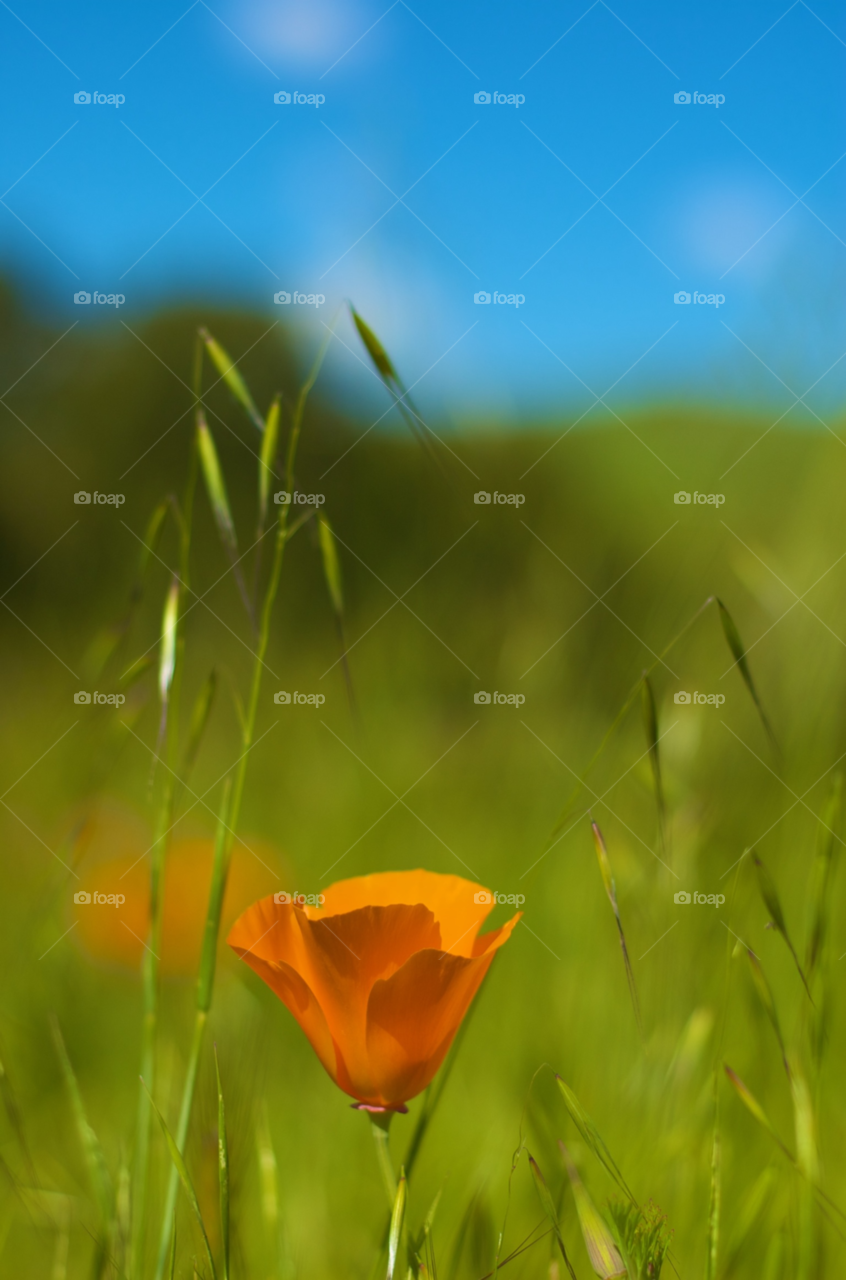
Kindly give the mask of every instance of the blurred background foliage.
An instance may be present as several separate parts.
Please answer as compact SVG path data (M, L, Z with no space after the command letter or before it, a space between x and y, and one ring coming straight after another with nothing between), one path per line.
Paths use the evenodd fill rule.
M491 1267L509 1196L510 1159L522 1133L559 1201L567 1179L555 1140L565 1138L598 1204L614 1189L568 1120L547 1065L562 1074L594 1119L639 1200L655 1199L674 1230L671 1258L680 1275L705 1274L716 1088L722 1144L722 1207L717 1276L795 1277L803 1182L723 1078L723 1059L747 1082L792 1152L795 1116L777 1042L737 939L754 949L769 977L788 1048L803 1043L810 1015L795 966L762 901L746 847L755 845L774 876L800 959L809 936L814 858L826 833L819 819L846 748L843 713L846 621L842 439L695 405L620 411L628 424L568 430L568 417L445 439L459 457L443 478L391 412L372 432L318 386L308 407L296 478L299 491L321 494L338 539L353 706L348 697L313 521L299 531L287 551L239 831L264 861L242 892L317 891L332 880L376 870L421 866L466 875L504 894L525 893L525 919L486 982L410 1187L410 1221L415 1230L443 1185L433 1233L440 1274L481 1278ZM151 827L150 778L158 726L154 665L126 690L125 708L73 705L77 689L117 690L129 664L157 643L163 600L178 556L173 525L167 525L127 628L143 532L157 501L184 488L192 427L191 373L197 327L204 324L235 358L261 412L282 392L284 437L297 387L313 357L292 334L248 314L164 311L136 326L67 336L23 376L60 335L34 323L6 291L0 320L4 386L0 467L3 574L2 895L0 1053L4 1066L2 1270L19 1275L89 1275L93 1203L47 1016L57 1014L90 1116L114 1174L129 1152L137 1084L140 1012L139 976L73 927L74 879L54 855L95 881L99 857L128 855ZM212 1017L230 1123L235 1276L368 1276L384 1226L383 1194L366 1124L324 1074L292 1018L246 967L224 955ZM213 666L220 685L190 788L215 810L221 778L239 754L235 688L244 693L253 641L203 490L197 490L191 588L205 600L187 616L183 720ZM807 1056L826 1192L844 1205L843 898L839 833L824 907L829 929L821 1073ZM662 847L639 699L619 724L573 807L562 838L546 851L563 806L641 674L715 594L736 620L779 748L771 746L731 657L712 602L652 671L669 823ZM205 398L243 551L254 543L258 434L221 383ZM159 1106L173 1120L187 1052L192 980L165 975ZM188 1154L212 1234L216 1235L216 1092L208 1045ZM643 1013L644 1039L638 1036L614 923L592 848L589 815L603 828ZM524 1158L511 1184L506 1252L544 1217ZM843 1274L842 1217L817 1208L812 1276ZM579 1277L591 1272L568 1191L562 1210L565 1239ZM508 1265L506 1274L549 1275L550 1236ZM201 803L181 819L179 837L208 840L215 820ZM180 1275L201 1250L184 1203L179 1214ZM276 689L326 693L322 708L274 705ZM521 508L474 505L475 489L526 494ZM127 495L121 508L73 505L78 489ZM722 507L674 504L677 489L726 494ZM725 694L724 707L673 704L680 689ZM177 891L187 920L206 907L189 874ZM724 907L674 904L676 890L726 894ZM523 707L473 704L478 689L526 695ZM114 823L99 855L80 837L107 812ZM399 1161L419 1102L394 1122L391 1141ZM156 1167L163 1186L167 1155L157 1137ZM337 331L351 347L358 342L346 316ZM18 1105L27 1148L14 1131Z

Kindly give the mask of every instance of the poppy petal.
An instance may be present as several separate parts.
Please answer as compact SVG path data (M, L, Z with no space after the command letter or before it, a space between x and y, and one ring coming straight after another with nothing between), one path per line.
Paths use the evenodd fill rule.
M367 1000L374 981L391 977L416 951L440 946L440 932L431 912L422 905L369 906L327 919L310 919L299 906L275 903L271 896L256 903L238 919L229 936L229 943L280 996L312 1040L312 1034L289 1001L287 980L279 989L275 975L283 967L295 973L315 1001L334 1047L335 1069L328 1067L326 1053L317 1050L322 1061L338 1084L357 1097L369 1100L372 1092L366 1045ZM344 1079L356 1080L358 1092L350 1089Z
M418 870L377 873L338 882L325 889L323 906L319 908L304 908L311 919L346 913L368 905L423 904L429 909L440 926L442 949L455 955L472 956L475 939L479 929L494 906L492 893L476 883L457 876Z
M367 1047L374 1081L378 1080L381 1099L387 1104L405 1101L425 1088L438 1070L459 1026L492 962L495 952L507 939L519 919L519 914L490 936L493 940L482 953L470 958L431 951L418 951L392 978L375 982L368 1001L367 1022Z

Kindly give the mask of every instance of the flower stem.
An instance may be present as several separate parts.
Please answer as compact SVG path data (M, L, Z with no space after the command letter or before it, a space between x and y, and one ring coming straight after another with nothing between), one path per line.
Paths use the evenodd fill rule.
M371 1128L376 1148L377 1157L390 1208L393 1210L397 1191L397 1182L391 1159L389 1145L389 1127L393 1114L393 1110L381 1113L370 1113Z

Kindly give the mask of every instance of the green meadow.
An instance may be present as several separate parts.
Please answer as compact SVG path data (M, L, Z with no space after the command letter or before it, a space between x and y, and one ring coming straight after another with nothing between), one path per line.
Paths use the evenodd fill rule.
M398 1173L424 1106L429 1114L410 1173L394 1274L457 1280L557 1277L597 1275L581 1225L613 1204L665 1218L671 1241L661 1275L712 1280L832 1280L846 1271L844 901L839 780L846 756L846 521L842 424L775 422L784 405L755 414L691 404L601 406L575 427L566 404L548 420L459 432L392 412L372 431L320 374L306 403L297 398L318 349L246 314L170 312L88 337L74 330L20 378L59 335L27 318L9 295L3 305L5 400L2 441L2 911L0 1271L23 1278L154 1277L172 1159L163 1127L176 1134L195 1024L196 974L157 976L153 1095L143 1214L135 1217L144 977L86 944L72 895L97 868L79 833L100 812L154 833L169 791L176 833L211 840L243 772L237 835L262 854L263 889L316 894L335 879L412 867L465 876L504 897L489 923L525 914L494 962L439 1082L392 1122L388 1139ZM328 1078L290 1013L221 940L187 1136L179 1195L165 1275L223 1277L227 1223L232 1278L323 1280L386 1275L390 1211L368 1120ZM263 633L259 605L273 565L291 429L303 409L291 489L326 501L290 507L278 591ZM237 387L245 386L262 422L280 395L264 522L257 515L263 437ZM226 497L193 451L198 386ZM180 571L172 677L162 710L163 615ZM221 1208L216 1048L228 1146L229 1193ZM185 884L177 910L204 920L208 886ZM371 381L370 357L346 314L337 330L363 359L354 376ZM75 704L78 690L122 694L124 704ZM125 495L124 503L74 504L75 491ZM274 703L277 691L323 696L324 703ZM675 503L677 491L725 497L723 503ZM522 503L475 503L478 492L524 496ZM201 325L222 345L224 365L196 335ZM267 639L259 685L252 686L259 635ZM591 821L600 827L608 860L598 859ZM190 524L184 497L195 475Z

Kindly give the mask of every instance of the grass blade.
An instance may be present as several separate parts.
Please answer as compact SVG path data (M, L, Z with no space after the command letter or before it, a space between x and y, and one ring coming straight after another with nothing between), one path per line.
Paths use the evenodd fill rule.
M723 1274L728 1275L732 1272L742 1247L755 1225L765 1206L776 1180L776 1172L772 1166L768 1166L761 1173L745 1197L736 1220L728 1247Z
M576 1280L575 1273L568 1256L561 1232L558 1213L545 1179L533 1157L529 1153L529 1162L535 1185L542 1206L552 1225L560 1251L572 1280Z
M790 1076L794 1116L797 1156L798 1165L808 1181L814 1184L818 1183L820 1174L816 1132L816 1124L811 1096L807 1083L798 1066L794 1063Z
M350 303L350 310L353 321L366 350L378 372L383 379L390 380L399 383L398 376L385 349L373 331L362 318Z
M186 746L179 774L182 783L186 784L194 764L203 739L217 690L217 671L213 668L200 690L195 701L190 720Z
M361 339L378 373L401 415L418 442L443 475L446 475L440 459L434 450L429 437L428 430L388 356L385 349L373 331L360 316L353 306L349 304L352 318Z
M744 646L738 630L728 610L718 597L717 602L723 631L735 664L739 668L741 675L758 713L764 728L774 747L778 752L778 744L758 694L751 675Z
M232 850L232 841L228 839L229 833L228 822L231 792L231 778L227 777L224 782L216 832L212 875L203 941L197 991L197 1010L207 1014L210 1007L214 981L220 922Z
M716 1280L717 1272L721 1200L721 1145L718 1125L715 1117L712 1151L708 1227L708 1251L706 1261L706 1280Z
M808 982L812 984L823 950L827 934L830 887L841 820L842 796L842 775L838 774L834 779L831 792L821 818L817 850L814 866L812 891L811 895L812 907L806 958Z
M666 849L666 812L660 761L658 719L657 710L653 687L648 674L644 673L642 681L642 696L641 701L644 726L652 773L658 814L659 832L662 850Z
M38 1185L38 1178L27 1141L20 1106L14 1089L5 1067L3 1056L0 1056L0 1093L7 1118L16 1138L26 1170L32 1186ZM0 1045L0 1055L4 1054L4 1049Z
M643 1037L643 1030L636 986L627 948L616 896L615 884L603 836L597 823L592 821L591 824L597 856L603 881L615 918L626 971L628 985L639 1033Z
M741 1100L756 1120L770 1135L792 1164L796 1164L795 1158L781 1139L760 1104L742 1080L728 1065L724 1064L725 1073Z
M388 1250L388 1262L386 1280L394 1280L402 1231L404 1221L407 1193L407 1182L405 1172L401 1168L391 1217Z
M606 731L588 763L579 776L562 809L545 843L545 853L549 850L558 839L572 813L580 793L585 786L597 763L604 753L611 739L640 693L643 677L641 676L632 687L616 715ZM665 646L647 670L647 674L661 664L667 656L703 613L714 601L716 597L710 596L704 602Z
M220 1211L223 1252L223 1270L224 1280L229 1280L230 1228L229 1163L224 1102L216 1044L214 1048L215 1068L218 1097L218 1154Z
M61 1069L69 1093L77 1131L95 1198L99 1210L103 1232L107 1230L111 1221L113 1198L111 1184L103 1152L98 1139L88 1120L76 1077L68 1055L57 1019L51 1014L51 1029Z
M164 1119L148 1090L147 1093L151 1107L159 1121L170 1156L201 1233L212 1280L216 1280L216 1271L208 1237L199 1204L183 1157Z
M237 539L224 480L214 440L203 416L200 412L197 428L197 440L201 465L211 506L221 539L229 555L237 555Z
M347 656L344 621L344 611L340 565L335 538L328 518L320 512L317 518L318 536L321 554L324 576L332 605L341 651L341 662L351 707L355 711L355 704Z
M772 1025L780 1048L783 1063L789 1079L791 1074L774 999L771 988L758 958L752 950L747 948L747 952L755 985L762 1003Z
M787 928L786 922L774 880L757 853L753 849L752 857L756 870L761 896L774 925L783 938L793 958L809 999L814 1004L809 986Z
M278 1165L270 1134L266 1103L261 1108L256 1130L256 1138L260 1185L261 1210L267 1236L270 1242L270 1255L273 1260L273 1277L281 1277L282 1255L282 1243L280 1225L278 1171Z
M794 1113L794 1124L798 1166L805 1179L798 1206L798 1241L797 1280L809 1280L812 1275L818 1274L815 1264L817 1249L814 1215L814 1189L819 1183L819 1162L816 1135L816 1125L810 1092L799 1067L795 1065L791 1077L791 1089Z
M582 1106L575 1094L557 1073L555 1078L564 1099L568 1112L582 1139L635 1207L637 1202L600 1134L591 1118Z
M343 616L343 602L340 567L335 539L328 518L321 513L318 517L318 532L325 579L334 611L340 620Z
M158 687L163 713L167 706L175 668L177 630L178 626L178 612L180 589L178 580L174 577L171 582L162 616L158 676Z
M235 579L250 620L254 624L254 613L246 588L239 562L237 538L223 475L213 438L200 409L197 424L197 443L200 462L211 507L222 545L230 561Z
M235 398L242 406L259 431L264 432L265 425L252 399L242 376L224 348L217 342L205 328L200 328L199 333L216 368Z
M626 1269L609 1227L599 1213L583 1183L565 1145L559 1142L573 1193L586 1248L594 1271L601 1280L619 1280L627 1275Z
M259 484L258 488L259 498L259 533L263 531L267 514L269 495L275 472L275 464L278 442L280 415L280 400L277 395L269 409L262 441L259 464Z

